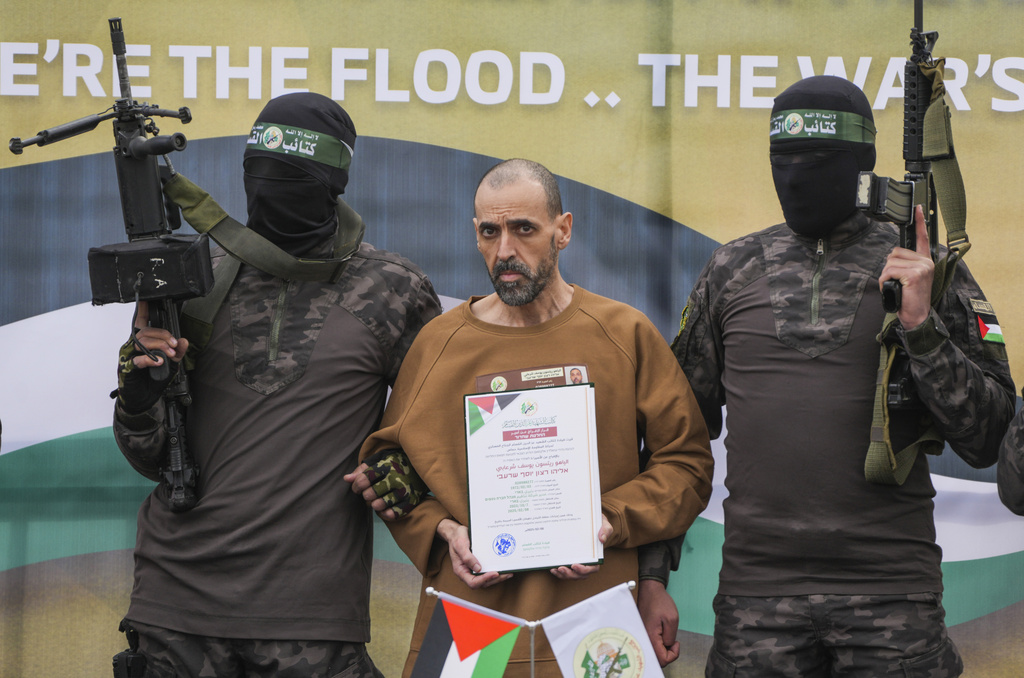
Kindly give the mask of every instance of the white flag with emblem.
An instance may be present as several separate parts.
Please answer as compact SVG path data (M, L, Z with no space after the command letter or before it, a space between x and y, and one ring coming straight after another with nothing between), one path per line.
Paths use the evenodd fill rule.
M663 678L663 674L627 583L623 583L542 619L541 623L552 648L563 676L568 678Z

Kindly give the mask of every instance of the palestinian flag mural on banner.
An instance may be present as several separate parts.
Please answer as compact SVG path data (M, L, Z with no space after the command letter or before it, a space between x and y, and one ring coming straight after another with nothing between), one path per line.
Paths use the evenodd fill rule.
M503 674L521 627L526 624L526 620L495 612L453 597L442 594L435 607L411 678L489 678Z

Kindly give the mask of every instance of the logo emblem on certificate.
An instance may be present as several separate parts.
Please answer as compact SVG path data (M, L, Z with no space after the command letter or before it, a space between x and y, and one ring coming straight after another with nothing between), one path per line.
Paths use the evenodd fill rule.
M496 555L503 557L509 556L515 551L516 541L512 535L506 533L502 533L495 538L493 544L493 549Z

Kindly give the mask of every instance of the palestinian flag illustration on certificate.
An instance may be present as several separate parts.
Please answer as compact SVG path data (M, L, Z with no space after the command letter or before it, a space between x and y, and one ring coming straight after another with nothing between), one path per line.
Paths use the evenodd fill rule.
M518 393L504 394L472 396L467 396L466 412L469 434L475 433L511 404L520 396L519 392Z

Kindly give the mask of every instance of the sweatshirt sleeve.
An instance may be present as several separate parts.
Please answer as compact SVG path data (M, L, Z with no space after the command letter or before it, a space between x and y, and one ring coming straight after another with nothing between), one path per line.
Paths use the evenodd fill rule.
M605 493L602 497L603 511L613 526L613 533L605 545L631 548L656 541L676 537L686 531L696 517L706 506L710 496L713 462L707 428L697 400L672 352L654 327L646 320L637 327L636 382L637 423L651 456L645 470L631 480Z

